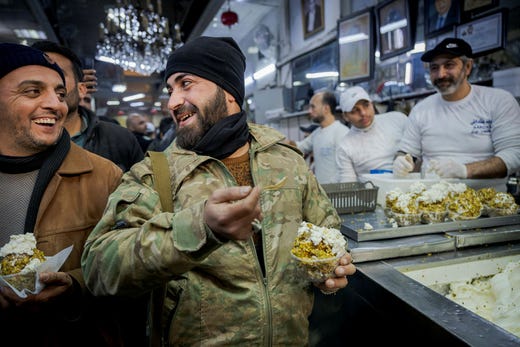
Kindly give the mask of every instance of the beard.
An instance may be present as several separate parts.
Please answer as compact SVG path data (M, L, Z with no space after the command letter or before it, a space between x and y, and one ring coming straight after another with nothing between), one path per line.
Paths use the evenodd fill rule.
M66 101L68 108L68 112L66 121L70 120L74 117L77 110L78 110L78 106L80 101L80 98L78 90L76 85L66 96Z
M217 90L213 98L209 100L208 104L203 109L201 113L199 108L193 105L184 106L175 111L175 113L195 113L197 117L195 124L183 127L177 129L176 134L176 140L177 144L180 148L189 149L193 148L202 139L209 129L215 125L220 120L227 116L226 96L222 88L217 86Z
M433 84L436 90L442 95L449 95L453 94L457 91L464 81L466 77L466 70L467 69L463 68L458 76L441 78L434 80Z

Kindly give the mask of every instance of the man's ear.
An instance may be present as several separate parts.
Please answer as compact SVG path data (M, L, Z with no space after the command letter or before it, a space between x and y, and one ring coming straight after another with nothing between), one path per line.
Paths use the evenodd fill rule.
M80 99L81 99L88 94L88 90L85 83L81 82L78 82L78 88Z

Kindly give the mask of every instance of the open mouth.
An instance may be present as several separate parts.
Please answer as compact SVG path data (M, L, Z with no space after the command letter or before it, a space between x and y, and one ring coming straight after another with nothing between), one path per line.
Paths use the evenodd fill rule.
M33 120L34 123L39 125L51 127L55 125L57 121L55 118L40 118Z
M181 126L185 125L188 121L190 119L196 114L195 112L191 112L189 113L185 113L179 116L177 116L178 125Z

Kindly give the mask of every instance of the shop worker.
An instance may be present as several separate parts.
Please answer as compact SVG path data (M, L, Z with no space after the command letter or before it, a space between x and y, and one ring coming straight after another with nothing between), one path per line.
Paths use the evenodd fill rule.
M345 135L349 132L349 128L337 119L334 113L337 105L336 97L331 91L321 91L314 94L311 99L309 105L309 115L312 122L320 125L320 127L312 132L309 136L300 141L288 141L288 143L296 146L306 155L313 153L314 163L314 172L320 184L333 183L337 183L338 169L335 158L337 149Z
M80 260L86 238L101 217L109 195L120 183L122 172L115 164L72 143L68 133L63 127L68 111L66 100L66 79L62 70L55 62L41 51L23 45L0 42L0 184L0 247L5 245L13 234L34 233L38 248L47 256L51 256L72 245L72 251L59 272L41 272L38 279L46 285L41 292L22 298L4 284L0 285L0 325L5 346L8 339L18 346L121 346L118 333L117 321L111 319L111 314L105 301L93 297L86 289L80 266Z
M408 124L399 146L399 151L393 165L394 176L406 176L409 172L419 170L413 162L419 158L423 158L422 171L426 173L431 171L444 178L480 179L485 178L502 178L520 170L520 108L518 103L510 93L502 89L473 85L467 81L473 66L471 46L462 39L446 38L431 50L424 53L420 60L429 63L430 79L437 92L418 103L411 111Z
M340 98L340 106L343 113L344 120L351 125L350 130L341 142L336 153L336 164L338 168L338 182L349 182L356 181L361 174L369 174L374 170L390 172L397 148L407 122L407 116L400 112L394 111L376 115L376 109L369 95L362 87L354 86L341 93Z
M168 345L214 345L251 346L255 345L302 346L308 344L308 318L314 301L310 284L302 283L291 260L290 250L301 222L307 221L320 226L339 227L341 220L300 154L293 147L281 143L284 135L266 126L248 124L243 110L245 58L234 39L202 36L190 41L172 53L167 62L165 77L170 96L168 104L177 127L177 134L173 143L163 152L167 158L172 191L173 212L167 212L161 204L149 158L134 166L123 178L123 182L111 197L104 216L88 239L82 262L87 284L96 295L137 295L168 283L163 315L167 319L163 333ZM356 272L348 253L342 258L333 278L317 285L324 293L333 293L347 284L346 276ZM255 219L261 220L261 231L254 232L251 225ZM277 187L261 189L281 182Z

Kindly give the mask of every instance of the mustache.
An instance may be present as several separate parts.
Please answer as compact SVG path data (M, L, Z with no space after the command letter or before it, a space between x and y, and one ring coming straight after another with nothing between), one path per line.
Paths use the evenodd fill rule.
M445 82L453 83L455 82L454 79L450 78L439 78L441 79L437 79L434 81L434 85L436 85L440 83L447 83Z

